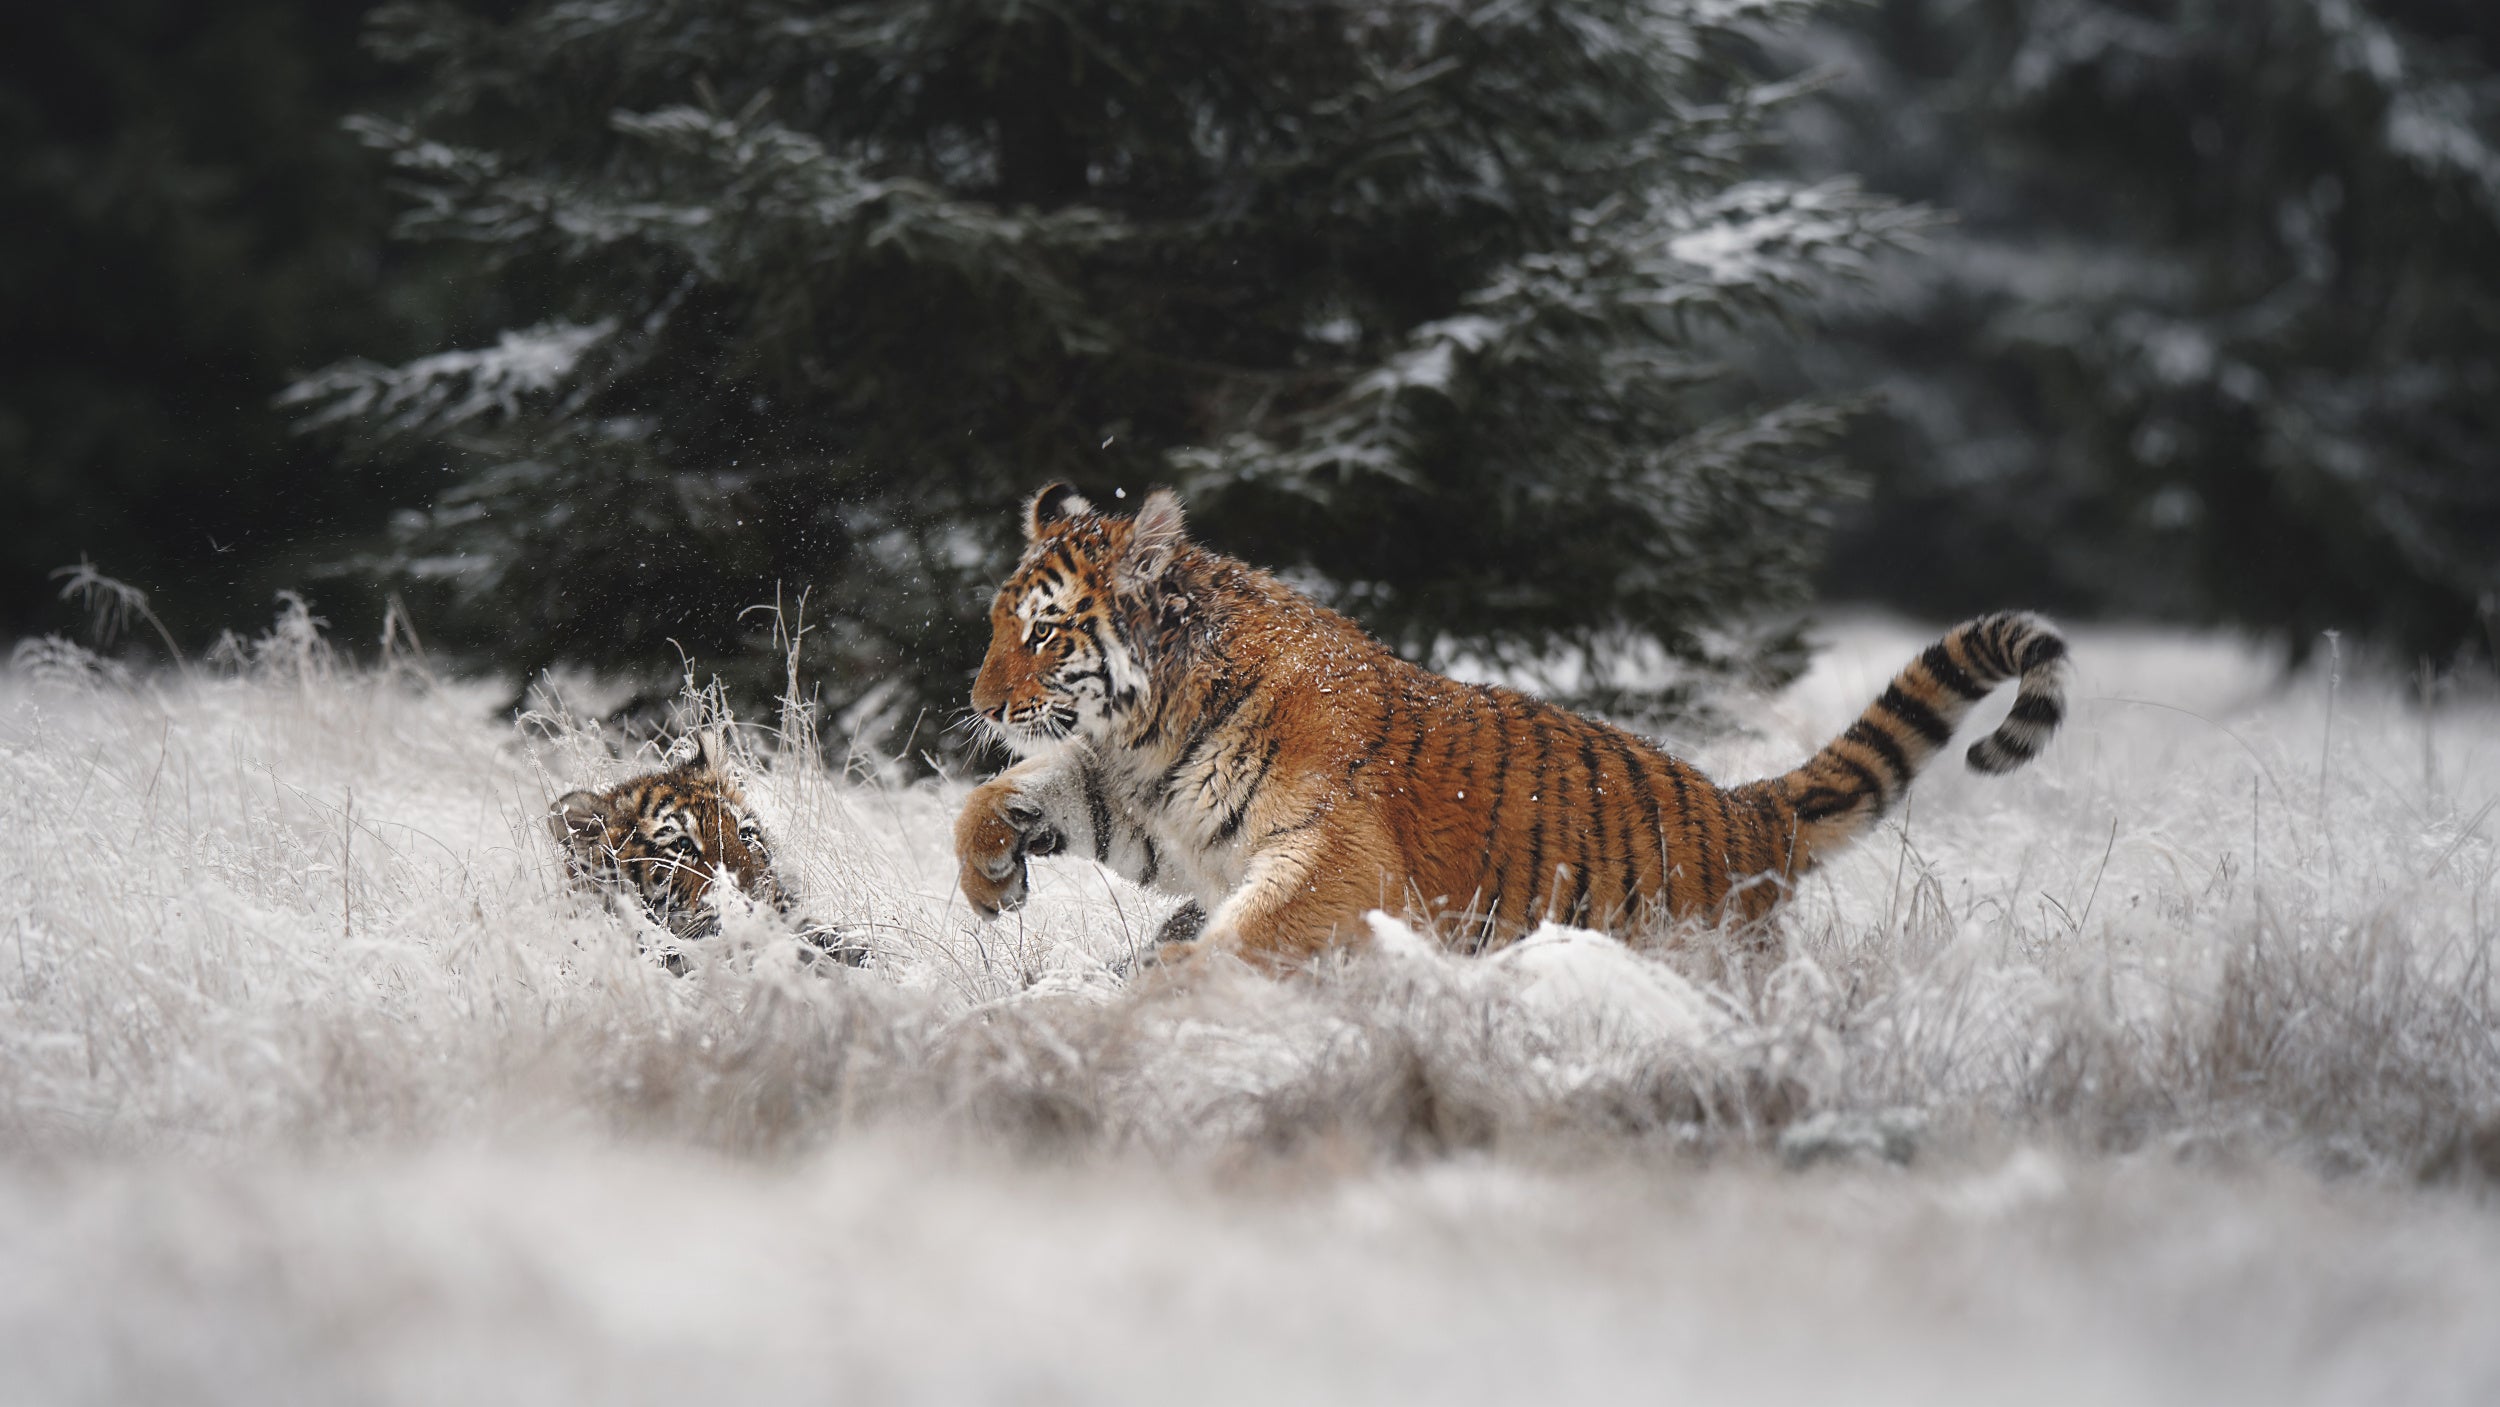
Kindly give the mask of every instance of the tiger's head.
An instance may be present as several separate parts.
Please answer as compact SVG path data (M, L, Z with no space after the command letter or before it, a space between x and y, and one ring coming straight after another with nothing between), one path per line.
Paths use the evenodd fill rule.
M1106 516L1064 482L1042 488L1027 504L1024 553L990 607L992 638L972 691L973 708L995 736L1020 753L1075 736L1107 741L1120 719L1147 703L1155 682L1149 651L1180 599L1161 589L1164 574L1185 542L1181 504L1168 490L1150 492L1134 517Z
M795 903L774 872L766 839L725 767L725 749L718 733L701 733L695 757L674 767L630 780L604 792L574 791L555 801L546 822L564 852L569 876L585 887L637 897L651 920L684 940L708 937L719 931L722 909L739 897L787 916Z

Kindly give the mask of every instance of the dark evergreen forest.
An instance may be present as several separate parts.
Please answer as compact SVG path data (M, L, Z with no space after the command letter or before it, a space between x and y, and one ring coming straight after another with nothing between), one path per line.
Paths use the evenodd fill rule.
M24 507L0 559L0 624L19 635L76 628L51 571L82 559L143 589L186 649L264 617L275 589L301 588L348 638L369 638L395 595L440 655L517 674L570 661L660 681L683 649L737 683L777 682L779 641L745 606L808 594L807 661L841 704L888 680L927 702L958 692L1020 493L1057 476L1102 495L1178 483L1210 540L1285 569L1418 657L1579 658L1584 699L1632 714L1675 708L1715 677L1783 678L1814 602L1871 601L1935 616L1997 606L2241 626L2302 653L2330 629L2406 663L2490 652L2500 577L2500 10L2465 0L1936 0L1134 7L1124 3L314 3L109 0L15 15L0 59L0 476ZM1666 661L1670 688L1617 688L1613 661Z

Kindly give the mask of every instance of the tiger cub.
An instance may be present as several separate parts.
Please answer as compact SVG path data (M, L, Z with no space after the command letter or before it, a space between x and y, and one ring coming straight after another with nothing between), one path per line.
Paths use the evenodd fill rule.
M2031 761L2062 721L2066 643L2046 622L2027 614L1995 614L1957 626L1909 663L1856 722L1794 772L1727 788L1633 734L1504 688L1456 682L1404 661L1356 626L1264 572L1188 541L1178 498L1157 490L1132 517L1104 515L1066 484L1049 485L1028 502L1023 557L991 605L992 638L971 695L981 725L1024 759L971 793L955 824L960 888L984 916L1024 901L1028 858L1073 849L1138 883L1190 896L1207 915L1196 945L1279 966L1359 935L1367 910L1413 911L1454 941L1505 941L1547 920L1627 931L1663 918L1758 920L1817 862L1872 826L1994 685L2021 679L2011 717L1967 751L1972 768L2002 774Z
M717 732L704 731L693 757L671 768L629 780L604 792L574 791L555 801L546 820L564 855L568 876L583 889L638 902L642 915L672 937L659 951L669 971L682 974L687 963L678 942L698 941L718 934L724 906L741 901L768 907L798 932L810 964L819 954L855 967L865 961L865 949L799 915L799 901L774 871L767 841L726 768L726 748Z

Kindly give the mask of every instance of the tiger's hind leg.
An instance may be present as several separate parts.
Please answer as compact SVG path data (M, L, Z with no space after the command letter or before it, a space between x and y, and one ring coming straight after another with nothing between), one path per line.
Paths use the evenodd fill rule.
M1179 963L1194 950L1193 945L1207 927L1208 915L1200 904L1193 900L1184 903L1167 916L1148 945L1111 964L1111 970L1117 977L1130 978L1170 962Z
M1183 904L1171 913L1157 931L1154 943L1157 948L1195 940L1203 934L1208 924L1208 913L1195 900Z

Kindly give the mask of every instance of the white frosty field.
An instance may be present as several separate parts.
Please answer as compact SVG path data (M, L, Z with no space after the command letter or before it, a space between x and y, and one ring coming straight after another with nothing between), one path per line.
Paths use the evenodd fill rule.
M1730 987L1704 933L1635 951L1557 932L1488 959L1450 960L1397 931L1317 973L1278 983L1223 969L1131 986L1111 975L1165 908L1079 861L1043 865L1023 918L977 926L953 896L945 830L961 784L902 784L800 762L751 729L754 798L819 917L865 929L880 953L867 972L802 973L788 941L734 922L718 959L677 980L639 958L615 919L564 890L539 818L553 795L648 764L560 717L516 728L490 689L332 663L298 617L241 666L129 680L57 646L24 649L0 692L0 1400L15 1402L1341 1401L2500 1402L2499 703L2487 683L2416 702L2398 681L2317 671L2283 684L2264 660L2217 641L2083 630L2071 726L2031 771L1995 781L1940 763L1894 822L1796 896L1778 969ZM1846 722L1923 638L1902 626L1858 623L1796 688L1750 710L1751 733L1684 748L1723 778L1785 769Z

